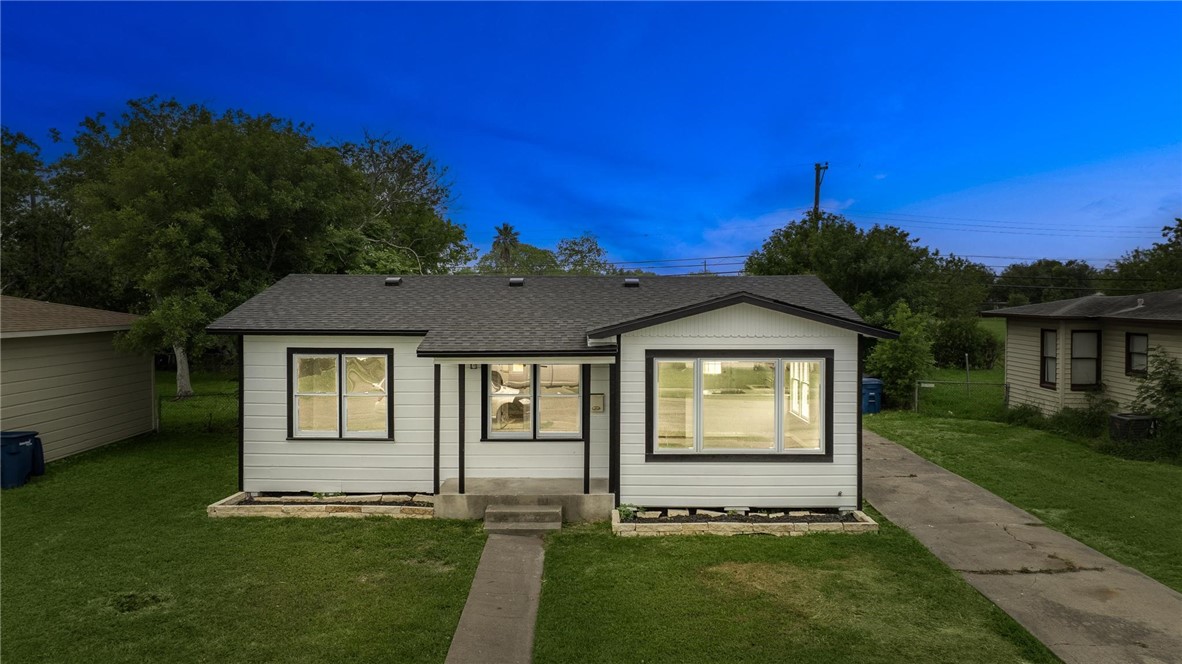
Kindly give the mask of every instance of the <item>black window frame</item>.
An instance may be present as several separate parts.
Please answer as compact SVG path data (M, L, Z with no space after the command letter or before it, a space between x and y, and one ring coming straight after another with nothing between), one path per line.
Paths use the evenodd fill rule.
M1086 391L1099 389L1102 383L1102 332L1097 329L1084 329L1082 330L1071 330L1071 346L1069 354L1069 370L1071 374L1071 391ZM1075 383L1074 361L1078 360L1092 360L1095 364L1095 381L1091 383ZM1095 343L1096 353L1095 357L1076 357L1075 352L1076 343L1075 339L1077 334L1094 334L1096 339Z
M395 442L394 415L394 349L356 348L323 348L289 347L286 354L287 360L286 376L287 388L287 441L339 441L344 440L356 442L372 441L377 442ZM344 409L341 402L346 398L343 387L338 389L338 420L336 436L295 436L294 407L295 392L294 385L294 359L295 355L338 355L338 367L343 366L343 357L349 355L382 355L386 357L387 436L383 437L363 436L345 436ZM338 384L342 385L343 376L338 375ZM338 369L338 374L343 374L342 369Z
M1057 377L1059 366L1057 351L1058 351L1058 330L1049 328L1041 328L1039 332L1040 347L1039 368L1039 385L1044 388L1051 389L1057 389ZM1055 360L1056 368L1055 376L1051 376L1052 380L1047 380L1046 361L1049 358ZM1050 332L1055 335L1055 345L1050 355L1047 354L1046 341L1046 333Z
M481 364L481 443L521 442L584 442L589 440L590 433L589 426L591 401L590 397L591 365L584 363L564 362L517 361L507 358L504 363L516 363L532 365L531 385L533 405L531 412L533 423L530 436L489 436L489 404L490 364ZM574 364L580 367L580 431L574 436L539 435L537 421L540 401L537 397L538 375L539 367L543 365L558 365L561 364Z
M776 350L758 349L742 350L691 349L645 350L645 463L711 462L802 463L833 462L834 396L834 349ZM780 451L766 452L723 453L697 452L690 454L676 454L656 452L654 439L656 426L654 397L656 386L655 364L657 359L673 359L695 358L701 360L709 360L733 358L758 360L799 359L823 359L825 364L824 377L824 450L820 453L787 453Z
M1149 346L1149 333L1143 333L1125 332L1125 374L1129 376L1145 377L1148 372ZM1141 337L1145 339L1145 352L1133 352L1131 345L1133 337ZM1133 355L1144 355L1145 359L1145 368L1141 370L1133 369Z

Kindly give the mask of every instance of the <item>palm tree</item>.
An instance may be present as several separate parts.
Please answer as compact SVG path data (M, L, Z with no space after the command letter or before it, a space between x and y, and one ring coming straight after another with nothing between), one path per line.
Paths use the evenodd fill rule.
M491 250L497 257L498 269L503 272L507 272L511 265L513 254L520 244L519 233L507 222L496 228L496 235L492 243Z

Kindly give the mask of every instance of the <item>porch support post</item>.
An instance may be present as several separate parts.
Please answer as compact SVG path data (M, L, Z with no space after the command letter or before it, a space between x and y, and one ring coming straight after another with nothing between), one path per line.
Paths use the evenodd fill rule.
M582 410L581 418L584 442L583 459L583 469L584 473L583 490L584 494L590 494L591 452L591 436L592 432L590 406L591 368L590 364L583 364L581 368L582 377L581 381L582 385L583 395L581 406Z
M441 437L441 364L434 364L433 374L433 392L434 396L433 405L433 490L435 494L439 494L440 484Z
M465 414L465 392L466 365L460 363L458 367L458 462L458 493L465 494L465 431L466 427Z
M857 454L856 458L857 468L857 510L863 510L863 441L862 378L864 371L864 353L866 336L859 334L857 345L857 387L858 391L857 406Z
M621 401L620 390L620 361L619 342L618 340L615 362L610 365L610 398L611 402L609 416L610 427L609 440L609 491L614 492L616 505L620 505L620 405Z

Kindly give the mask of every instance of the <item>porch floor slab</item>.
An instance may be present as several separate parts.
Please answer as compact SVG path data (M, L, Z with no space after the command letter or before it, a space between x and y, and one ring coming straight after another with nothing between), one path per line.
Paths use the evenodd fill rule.
M476 519L484 518L486 508L491 505L557 505L562 507L563 520L569 522L608 520L614 507L614 494L608 492L607 479L591 479L589 493L583 493L583 478L466 478L464 492L460 494L458 478L451 478L443 482L435 499L435 518Z

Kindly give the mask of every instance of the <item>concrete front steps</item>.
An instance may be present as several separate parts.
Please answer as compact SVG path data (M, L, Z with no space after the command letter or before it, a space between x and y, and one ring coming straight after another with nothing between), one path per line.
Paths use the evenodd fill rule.
M562 505L510 505L494 504L485 508L484 527L489 534L497 534L527 536L539 536L562 529Z

